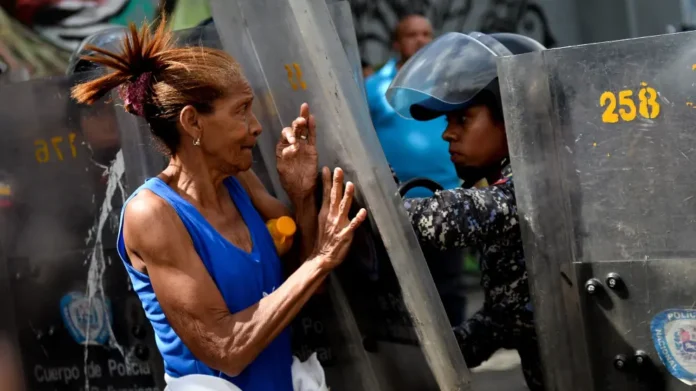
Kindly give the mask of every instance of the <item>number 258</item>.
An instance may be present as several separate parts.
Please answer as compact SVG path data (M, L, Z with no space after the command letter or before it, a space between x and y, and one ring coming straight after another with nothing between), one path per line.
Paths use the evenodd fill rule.
M613 92L609 91L604 92L600 98L600 102L601 107L606 107L602 115L602 122L607 123L615 123L619 122L619 118L626 122L634 121L638 114L647 119L653 119L659 116L661 108L657 99L658 95L656 90L651 87L648 87L646 83L642 82L638 95L639 105L637 109L633 96L633 91L629 90L623 90L618 92L618 104L620 107L617 115L616 111L617 105L617 97Z

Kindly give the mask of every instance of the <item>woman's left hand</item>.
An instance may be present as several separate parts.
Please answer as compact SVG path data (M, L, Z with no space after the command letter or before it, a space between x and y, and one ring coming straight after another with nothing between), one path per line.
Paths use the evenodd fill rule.
M277 168L282 186L292 201L299 201L314 194L316 187L318 174L318 156L316 148L316 126L314 116L310 114L308 103L302 103L300 110L300 116L293 121L291 127L284 128L276 148Z

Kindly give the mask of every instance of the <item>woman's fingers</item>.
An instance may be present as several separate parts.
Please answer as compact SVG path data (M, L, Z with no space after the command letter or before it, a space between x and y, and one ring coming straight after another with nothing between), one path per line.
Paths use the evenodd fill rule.
M305 133L305 129L307 129L309 121L309 118L299 117L292 122L292 128L295 134L295 136L299 136Z
M334 171L334 175L330 200L330 207L332 212L335 212L337 210L339 201L342 197L343 191L343 173L342 169L337 167Z
M367 211L363 208L361 208L354 218L351 221L347 227L343 230L345 234L351 233L355 231L365 220L367 217Z
M330 208L330 201L332 189L331 170L327 167L323 167L322 171L323 189L323 208Z
M298 138L304 136L306 137L311 135L309 131L305 131L308 127L309 119L301 117L298 117L292 122L291 127L287 127L282 130L282 135L283 139L287 141L291 145L296 143Z
M350 182L346 182L345 192L338 209L339 216L347 218L351 206L354 193L354 185Z
M316 126L315 117L310 114L310 109L308 103L302 103L300 110L300 117L296 120L304 119L303 124L307 129L308 143L314 145L316 141Z
M295 119L292 124L293 129L296 137L308 137L310 136L308 128L310 123L310 109L308 103L303 103L300 108L299 117Z
M304 140L310 144L314 144L316 140L316 131L315 133L316 126L314 116L310 114L308 103L302 103L300 110L300 116L295 119L290 126L283 129L281 135L281 143L286 143L294 146L298 144L298 139Z
M316 143L316 123L314 115L310 115L309 117L308 124L308 135L309 141L308 139L309 144L315 145Z
M292 145L296 143L295 133L294 129L290 127L286 127L285 129L284 127L281 133L282 140L283 140Z
M282 153L283 158L286 159L293 158L299 150L299 146L295 144L296 145L291 145L287 147L283 148Z
M310 111L309 105L307 103L303 103L300 108L300 117L302 117L308 120L309 119Z

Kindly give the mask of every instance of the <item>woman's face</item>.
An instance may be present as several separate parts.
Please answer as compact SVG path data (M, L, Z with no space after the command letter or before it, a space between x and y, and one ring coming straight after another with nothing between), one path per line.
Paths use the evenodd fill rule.
M508 150L504 127L502 123L495 121L489 108L485 105L475 105L464 110L447 115L448 126L443 134L443 139L449 143L449 150L452 162L457 166L464 167L477 167L482 168L497 163L508 155Z
M234 92L228 97L214 101L212 113L202 114L199 121L200 133L200 146L210 165L225 173L235 173L248 170L252 164L252 150L262 130L261 126L251 110L253 98L252 90L247 82L240 82L233 90Z

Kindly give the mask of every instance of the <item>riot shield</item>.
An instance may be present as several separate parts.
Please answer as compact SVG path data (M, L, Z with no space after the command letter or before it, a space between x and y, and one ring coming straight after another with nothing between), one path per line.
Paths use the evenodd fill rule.
M6 85L0 91L0 114L3 124L0 146L0 227L0 286L3 290L3 316L0 322L0 331L10 336L19 347L27 390L65 390L121 388L163 389L163 367L138 298L130 289L130 282L115 249L120 208L125 198L123 157L119 150L119 136L113 105L101 103L87 108L71 103L69 90L76 80L72 78L56 78Z
M366 97L360 52L353 20L349 1L343 0L327 4L335 29L346 53L347 58L353 72L353 77L363 93Z
M330 286L344 293L354 316L359 334L365 338L360 354L368 353L366 363L377 378L380 387L367 389L469 389L469 376L416 238L402 207L400 198L370 120L363 92L355 82L354 74L324 1L290 0L212 1L216 25L225 49L241 62L259 100L269 103L268 111L261 112L276 122L276 126L264 127L276 140L283 124L288 124L297 116L300 103L308 102L319 123L318 144L321 164L344 169L348 178L356 184L358 201L369 208L371 224L364 224L348 258L336 272ZM270 171L274 165L274 155L267 162Z
M693 216L695 172L692 165L696 148L693 135L695 55L693 32L551 50L500 59L498 64L509 145L515 174L515 186L540 343L549 390L686 390L694 380L696 327L692 278L696 268L696 227Z

